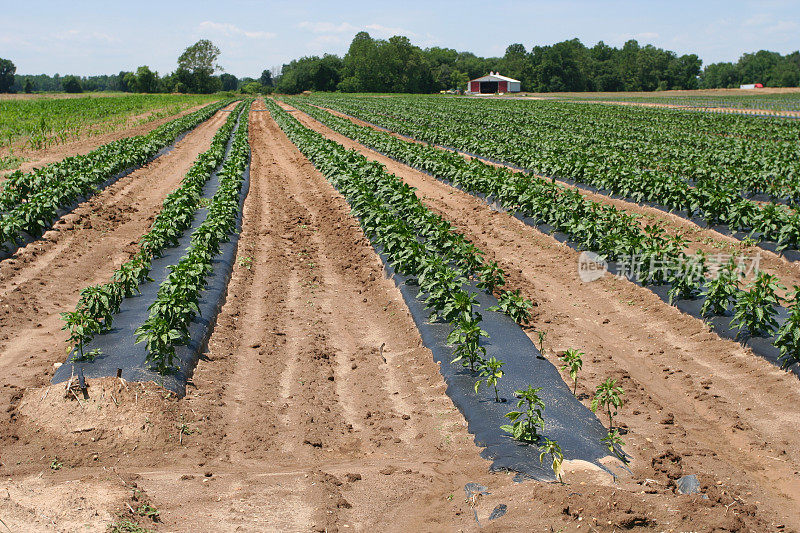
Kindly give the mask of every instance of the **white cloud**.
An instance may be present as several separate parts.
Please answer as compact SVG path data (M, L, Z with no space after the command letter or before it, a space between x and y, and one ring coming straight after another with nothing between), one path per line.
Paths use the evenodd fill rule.
M277 36L275 33L259 31L251 31L245 30L233 24L227 23L221 23L209 21L204 21L199 24L198 29L201 31L208 31L227 36L242 36L251 39L271 39Z
M316 22L304 21L297 24L297 27L319 34L330 34L349 33L354 34L361 30L368 31L373 37L382 38L390 37L396 35L402 35L416 38L417 34L409 30L398 27L389 27L378 24L368 24L363 26L359 26L346 22L339 23L327 22Z
M410 31L402 28L396 27L388 27L377 24L370 24L365 26L366 29L371 31L375 33L378 37L388 37L396 35L401 35L409 37L416 37L416 33Z
M335 24L331 22L316 22L304 21L296 25L300 28L306 29L314 33L337 33L354 32L358 30L358 28L349 23L345 22L339 24Z

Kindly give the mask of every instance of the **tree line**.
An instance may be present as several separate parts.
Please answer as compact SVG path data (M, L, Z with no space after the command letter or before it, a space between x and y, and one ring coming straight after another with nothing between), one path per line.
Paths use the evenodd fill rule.
M141 66L134 72L123 71L117 74L85 77L49 75L17 76L12 61L0 59L0 92L64 91L68 92L97 91L208 93L224 91L299 93L308 90L324 91L428 93L452 89L464 89L468 81L494 71L519 80L523 91L540 92L573 91L653 91L675 89L721 88L737 87L744 83L761 83L769 87L791 87L800 85L800 52L796 51L786 55L763 50L741 56L737 62L714 63L702 68L702 62L696 54L679 55L671 51L629 40L619 48L600 42L589 48L576 38L545 46L535 46L529 50L521 43L510 44L502 57L483 58L471 53L442 47L420 48L403 36L375 40L366 32L358 32L352 41L346 54L342 57L332 54L303 57L284 65L278 74L265 69L258 79L247 77L239 79L229 73L215 74L220 68L216 63L220 50L209 41L202 40L187 48L178 60L178 69L161 77L147 66Z
M738 87L741 83L762 83L766 86L784 87L800 85L800 51L784 56L775 52L762 51L744 55L735 63L714 63L702 69L702 60L695 54L682 55L650 45L641 45L635 40L629 40L620 48L607 45L601 41L589 48L576 38L545 46L535 46L529 50L521 43L510 44L502 57L482 58L471 53L436 47L422 49L413 45L407 37L397 36L384 40L371 38L367 32L360 32L354 38L346 54L342 57L331 55L304 57L283 65L281 76L276 81L276 92L295 93L307 90L354 92L399 92L422 93L465 88L468 80L496 71L521 81L521 90L535 92L577 91L655 91L659 90Z
M161 76L147 66L141 66L135 71L121 71L117 74L78 77L73 75L61 76L57 73L51 76L45 74L33 75L16 75L16 68L10 60L0 58L0 92L62 92L73 93L103 91L114 91L144 93L185 93L206 94L224 91L240 91L252 93L262 93L271 91L273 84L272 76L270 70L264 70L258 79L246 77L240 79L229 73L214 74L222 68L216 63L221 51L210 40L201 40L187 48L178 59L178 66L174 72Z

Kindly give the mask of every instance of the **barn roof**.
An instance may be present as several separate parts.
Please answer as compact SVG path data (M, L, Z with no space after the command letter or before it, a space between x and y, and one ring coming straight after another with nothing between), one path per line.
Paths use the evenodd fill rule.
M506 81L511 82L515 82L519 83L520 81L509 77L503 76L496 72L491 72L487 75L470 81L481 82Z

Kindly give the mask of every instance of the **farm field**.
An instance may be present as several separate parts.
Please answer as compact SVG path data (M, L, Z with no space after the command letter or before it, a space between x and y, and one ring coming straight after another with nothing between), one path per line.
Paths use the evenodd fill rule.
M523 93L502 95L502 98L557 100L673 108L678 108L712 112L741 114L770 115L793 117L800 116L800 88L760 88L756 90L736 89L712 89L684 91L680 90L662 91L649 93L635 92L607 92L589 93L585 92L561 93Z
M800 437L798 425L800 340L800 249L798 121L559 101L400 96L385 98L316 94L306 96L194 102L130 140L123 128L78 159L22 173L0 185L0 243L17 242L0 261L0 426L0 520L11 531L198 531L493 530L532 531L800 531ZM529 397L543 402L543 419L503 430L495 415L511 424L532 414L504 418L527 386ZM636 274L580 279L583 251L612 268L638 257ZM738 275L738 257L758 258L760 270ZM697 494L677 490L689 474L698 477ZM89 189L123 168L130 171L95 192ZM603 404L602 383L625 392ZM571 376L568 358L580 353L583 363Z
M205 95L143 95L121 94L111 95L99 93L90 95L59 95L55 96L33 95L4 95L0 98L0 176L18 168L28 171L36 166L57 161L67 156L85 153L93 148L119 138L145 132L178 115L193 111L215 98Z

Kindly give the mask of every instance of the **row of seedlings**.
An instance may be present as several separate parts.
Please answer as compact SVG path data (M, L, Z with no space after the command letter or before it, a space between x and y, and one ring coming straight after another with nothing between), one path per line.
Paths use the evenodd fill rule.
M123 299L137 293L139 284L148 280L153 259L160 257L165 249L177 246L179 239L192 224L197 211L201 207L203 187L225 158L226 148L238 119L245 107L245 103L240 103L216 133L208 150L200 154L183 179L180 186L167 196L149 231L140 238L138 251L114 272L109 282L88 287L81 291L79 300L74 311L62 313L62 318L65 322L64 329L70 333L67 341L72 347L74 361L92 360L97 353L85 353L84 347L94 336L111 331L114 316L119 312Z
M742 196L752 189L741 182L722 179L717 172L709 173L714 179L695 176L691 179L656 164L644 164L629 153L638 143L633 140L624 140L628 150L599 146L595 143L585 147L574 139L560 135L562 128L548 128L537 122L516 122L520 119L501 109L484 109L470 110L459 107L457 113L440 103L422 114L418 108L399 103L357 104L342 98L326 99L320 103L422 141L438 144L517 166L543 176L554 176L580 183L634 202L645 202L681 213L688 218L699 217L709 225L725 225L732 231L746 232L751 240L775 242L776 251L800 250L800 213L781 205L753 201ZM794 195L800 201L800 184L790 164L782 176L771 174L763 179L768 183L780 180L795 188L781 196ZM611 131L593 138L613 136ZM377 110L367 106L382 106Z
M136 330L137 342L145 342L147 351L146 363L159 373L167 374L175 371L176 347L186 345L190 342L189 327L199 312L199 301L213 271L213 260L219 254L221 245L227 242L236 229L241 207L241 194L250 160L250 151L248 131L250 99L246 104L228 156L219 174L220 180L219 187L210 201L208 216L192 234L191 243L186 253L178 263L170 268L170 273L160 286L155 301L151 304L149 318Z
M303 126L275 103L268 101L273 117L289 138L346 199L365 234L396 271L403 275L418 279L420 296L431 311L430 320L440 320L454 326L447 339L453 350L452 363L458 363L476 375L475 392L483 385L493 391L494 401L501 402L496 385L503 376L503 362L493 357L486 358L486 351L480 341L488 335L481 329L482 317L474 294L463 289L469 278L475 279L477 288L497 295L498 305L487 309L507 314L520 324L528 321L532 304L517 291L505 290L505 272L494 262L484 262L481 251L453 229L449 223L426 208L410 187L383 167ZM525 409L507 413L510 423L500 427L521 442L536 444L543 440L540 459L551 455L554 473L560 478L561 453L558 444L541 436L536 427L542 427L544 403L538 395L541 388L531 387L514 391L518 399L516 407Z
M614 207L588 200L578 190L473 159L467 159L454 152L438 149L429 145L404 141L386 133L362 126L315 107L292 101L301 109L335 130L399 161L429 173L468 192L490 198L509 211L518 213L567 235L579 248L596 252L605 259L624 262L633 267L627 274L646 285L669 285L669 300L704 298L701 314L706 318L724 315L732 307L731 327L737 329L743 337L774 336L773 344L780 350L779 363L782 369L788 369L800 361L800 300L797 286L787 299L789 317L780 328L776 318L782 301L778 294L783 288L775 276L762 271L744 289L740 286L743 272L734 256L710 279L706 256L700 251L693 255L685 254L686 243L680 235L670 235L659 225L641 226L637 218Z
M163 125L146 134L117 140L102 146L85 155L73 156L28 173L16 172L10 175L2 185L0 192L0 251L7 252L24 241L26 234L38 238L57 219L64 208L96 192L98 187L114 177L144 164L183 134L209 118L233 100L224 100L207 106L197 111Z

